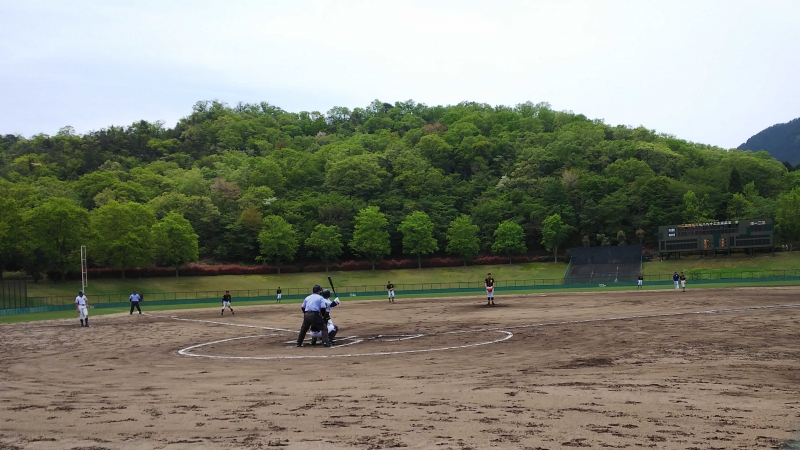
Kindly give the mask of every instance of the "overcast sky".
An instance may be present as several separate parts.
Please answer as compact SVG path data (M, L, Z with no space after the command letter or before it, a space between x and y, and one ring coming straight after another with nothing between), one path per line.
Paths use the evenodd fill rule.
M556 110L570 110L613 124L640 125L687 140L733 148L767 126L800 117L800 1L695 1L443 1L439 2L387 1L70 1L0 0L0 134L55 134L59 128L70 124L80 133L139 120L162 120L170 127L189 113L196 100L217 99L229 103L266 101L289 111L328 111L332 106L363 107L376 98L386 102L411 99L430 105L475 101L496 105L546 101Z

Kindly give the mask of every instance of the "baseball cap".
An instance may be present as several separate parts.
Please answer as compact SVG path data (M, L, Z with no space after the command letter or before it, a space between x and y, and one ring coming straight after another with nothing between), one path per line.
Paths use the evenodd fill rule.
M312 292L314 293L318 293L322 291L322 289L320 285L316 285L312 288Z

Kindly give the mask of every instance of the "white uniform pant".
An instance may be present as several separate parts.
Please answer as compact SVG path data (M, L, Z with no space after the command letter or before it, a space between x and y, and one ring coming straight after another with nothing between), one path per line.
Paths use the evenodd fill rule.
M222 309L223 311L226 307L232 310L231 303L230 301L223 301L222 304Z
M389 289L388 292L388 298L394 298L395 296L394 289Z
M277 294L277 300L281 300L282 298L282 294L278 293L280 294Z
M682 287L685 289L686 284L686 280L681 280L680 282Z
M82 320L88 318L88 308L85 306L80 306L79 308L78 306L79 315L79 319Z
M637 282L638 286L642 286L643 284L643 280L637 280Z
M487 289L487 298L489 298L493 299L494 297L494 288L491 290Z

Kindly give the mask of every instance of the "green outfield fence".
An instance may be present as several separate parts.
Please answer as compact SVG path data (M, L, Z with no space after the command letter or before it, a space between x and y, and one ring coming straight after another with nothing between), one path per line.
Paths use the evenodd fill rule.
M74 297L61 296L41 297L20 296L20 292L25 292L25 286L16 285L8 287L9 296L6 295L6 282L4 282L2 302L0 306L0 316L18 314L74 309ZM800 269L786 270L698 273L687 273L689 284L702 284L711 283L800 281ZM506 291L590 288L595 287L614 287L635 285L635 282L604 282L603 284L593 283L587 278L584 283L576 283L565 285L561 279L537 279L497 281L495 285L499 294ZM225 290L194 292L148 293L145 287L139 291L144 294L143 305L171 305L213 303L220 302ZM395 290L398 295L435 294L483 291L483 281L477 282L456 282L395 284ZM372 297L386 294L385 285L339 286L336 293L342 298L363 297ZM275 300L277 292L273 289L260 289L258 290L230 290L234 302L253 302ZM97 308L124 307L128 305L128 294L93 295L90 290L87 294L91 306ZM668 285L672 283L672 274L644 275L645 285ZM284 300L300 299L309 294L310 288L287 288L282 290Z

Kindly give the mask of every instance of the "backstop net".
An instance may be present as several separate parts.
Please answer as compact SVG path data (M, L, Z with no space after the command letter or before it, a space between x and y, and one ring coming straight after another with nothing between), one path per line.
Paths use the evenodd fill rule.
M582 247L570 249L570 266L564 280L564 284L600 284L626 282L635 282L642 269L642 245L631 245L630 246Z

